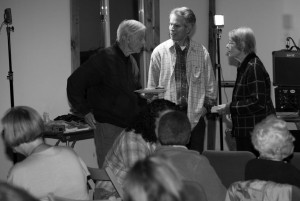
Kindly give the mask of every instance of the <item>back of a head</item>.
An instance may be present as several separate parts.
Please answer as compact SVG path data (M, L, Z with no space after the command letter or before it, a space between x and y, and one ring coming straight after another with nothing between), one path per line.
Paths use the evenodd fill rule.
M295 139L289 131L287 127L287 123L283 120L280 119L273 115L270 115L265 119L254 127L252 134L252 142L254 146L259 152L261 157L264 157L269 159L273 159L282 160L292 154L294 147L293 142Z
M168 111L159 118L158 128L157 129L159 141L160 141L162 145L184 145L188 144L191 134L191 125L187 116L187 115L179 111Z
M38 138L42 136L44 129L44 123L42 118L36 110L30 107L26 106L15 106L7 111L3 117L2 120L4 139L5 143L10 146L13 147L17 146L23 143L27 143L33 141Z
M160 113L166 110L173 109L177 109L177 108L176 104L168 100L162 99L156 99L149 103L146 108L142 111L140 113L134 121L133 125L129 128L126 130L134 129L136 133L140 133L144 139L145 141L152 142L157 142L157 138L155 132L155 126L156 118L158 118Z
M131 168L126 177L125 182L125 192L127 193L127 197L124 201L181 201L183 197L183 185L176 171L173 166L169 163L167 159L160 156L150 156L139 161Z
M34 197L24 190L7 183L3 182L0 182L0 200L3 201L38 201L38 199L34 198Z

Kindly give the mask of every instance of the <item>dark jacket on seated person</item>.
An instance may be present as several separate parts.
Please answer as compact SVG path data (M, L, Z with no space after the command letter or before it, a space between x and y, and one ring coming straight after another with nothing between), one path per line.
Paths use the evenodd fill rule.
M252 159L247 163L245 171L245 180L260 179L258 180L272 181L277 183L288 184L294 185L300 187L300 172L296 167L291 164L287 163L283 161L275 161L267 159Z
M163 113L159 119L158 124L157 132L159 141L161 142L162 146L156 149L155 154L160 155L160 154L166 156L177 170L182 180L193 181L197 182L203 187L208 201L221 201L225 199L226 189L219 178L214 169L210 164L208 160L205 156L199 154L199 152L187 149L186 145L190 139L191 131L191 126L186 114L178 111L168 111Z

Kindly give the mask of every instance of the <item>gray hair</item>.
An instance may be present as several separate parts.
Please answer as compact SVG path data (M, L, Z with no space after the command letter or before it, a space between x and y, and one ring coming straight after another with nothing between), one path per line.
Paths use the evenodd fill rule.
M229 39L236 43L236 46L238 50L242 51L247 54L254 52L255 54L256 50L256 41L253 30L251 28L247 27L240 27L229 32Z
M117 39L115 39L119 42L121 42L123 37L125 36L126 37L133 35L141 31L145 31L146 29L145 25L142 23L138 21L134 20L125 20L121 22L117 30Z
M271 159L278 159L282 160L292 154L294 147L293 142L295 139L289 131L287 127L287 123L285 121L278 118L274 115L270 115L264 120L256 125L252 133L252 142L254 146L259 152L261 156Z
M194 13L190 8L186 7L179 7L181 8L176 8L171 11L170 14L170 15L174 14L174 15L183 17L185 20L186 24L188 24L192 25L192 28L196 22L196 18Z

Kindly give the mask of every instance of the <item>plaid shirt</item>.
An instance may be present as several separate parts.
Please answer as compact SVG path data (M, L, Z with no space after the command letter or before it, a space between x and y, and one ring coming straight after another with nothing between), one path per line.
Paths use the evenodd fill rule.
M153 153L156 147L156 144L150 143L145 141L141 135L137 134L132 131L127 132L124 130L117 138L114 143L112 147L109 151L104 161L103 168L109 167L116 176L118 182L122 185L125 177L127 173L134 163L140 159L142 159L149 155ZM111 182L100 182L97 184L97 188L102 188L108 191L112 192L116 191L113 186Z
M191 40L190 42L186 60L186 74L188 86L188 109L187 114L193 128L197 124L202 114L202 107L206 107L209 108L215 104L217 96L217 85L209 54L205 47ZM175 76L176 52L173 40L169 39L156 47L151 56L147 88L164 87L166 90L162 98L166 99L178 104L177 99Z
M238 68L237 73L237 77L233 91L232 97L232 101L230 104L230 111L233 125L232 132L233 136L238 137L249 137L255 125L265 118L271 114L275 114L275 110L272 102L271 95L271 84L269 75L260 59L256 55L255 53L250 53L244 60Z

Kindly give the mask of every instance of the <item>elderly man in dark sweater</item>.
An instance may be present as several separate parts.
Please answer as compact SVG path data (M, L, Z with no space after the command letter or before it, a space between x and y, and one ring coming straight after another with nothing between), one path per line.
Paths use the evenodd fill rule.
M115 44L110 47L102 49L94 55L77 69L68 79L67 88L67 93L69 101L73 108L84 116L86 122L94 129L97 158L99 167L102 167L103 162L107 152L112 145L115 139L124 128L128 126L130 122L139 111L144 103L134 91L141 88L139 80L139 70L136 62L132 54L140 52L144 45L145 41L145 31L146 27L141 23L135 20L124 20L119 26L117 32L117 40Z

